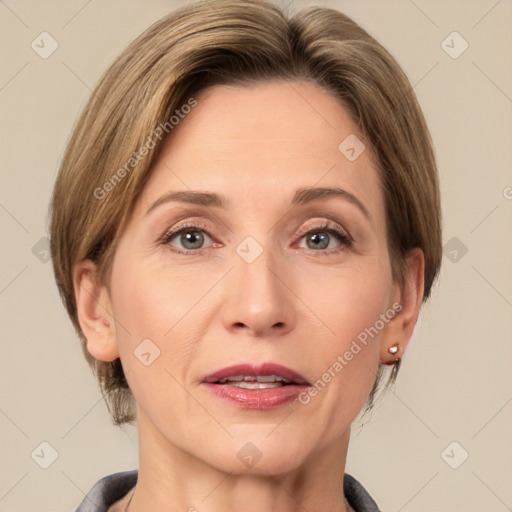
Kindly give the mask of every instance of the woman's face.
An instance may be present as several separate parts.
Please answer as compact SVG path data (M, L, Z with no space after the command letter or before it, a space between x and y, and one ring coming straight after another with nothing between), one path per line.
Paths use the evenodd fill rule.
M386 226L383 194L369 149L363 150L364 138L338 101L313 84L276 81L248 87L215 86L196 96L197 106L175 126L164 146L115 252L110 279L110 302L115 322L115 341L131 389L138 404L139 425L163 449L170 445L226 472L285 473L345 439L373 384L384 345L395 343L389 336L393 305L401 297L393 284L386 240ZM301 376L310 386L320 380L316 393L295 376L295 384L265 383L266 389L246 389L260 384L216 384L204 382L227 374L271 373L283 377L286 372L269 364L281 365ZM320 188L337 189L339 193L312 193ZM243 368L215 373L235 365L249 365ZM169 195L178 192L188 195L175 199ZM272 380L267 374L259 381Z

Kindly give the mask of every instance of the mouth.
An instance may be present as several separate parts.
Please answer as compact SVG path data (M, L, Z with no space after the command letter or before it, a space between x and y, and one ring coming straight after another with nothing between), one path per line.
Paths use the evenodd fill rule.
M264 376L259 375L257 376L238 375L238 376L227 377L213 383L216 384L224 384L245 389L266 389L280 387L293 384L293 381L276 375Z
M247 364L242 364L224 368L203 377L202 382L217 384L222 384L249 389L263 389L291 385L309 385L306 379L298 373L284 366L272 363L266 363L258 366Z
M207 389L217 396L239 407L250 409L273 409L296 399L298 395L310 385L304 377L295 371L281 365L270 363L266 363L258 366L247 364L242 364L224 368L214 372L204 377L201 382L206 385Z

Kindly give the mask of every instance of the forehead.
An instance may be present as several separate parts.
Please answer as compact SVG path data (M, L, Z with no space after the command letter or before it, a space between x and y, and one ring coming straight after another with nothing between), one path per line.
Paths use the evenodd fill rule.
M347 158L345 140L359 153L364 146L364 138L346 110L338 100L314 84L282 81L276 81L247 86L216 86L208 88L196 96L197 106L181 119L164 142L139 203L141 209L146 208L159 196L168 191L183 190L213 191L228 197L233 195L247 207L262 200L283 202L283 196L289 196L286 200L291 201L297 189L303 187L340 187L355 195L376 214L383 206L378 174L369 150L365 148L356 159Z

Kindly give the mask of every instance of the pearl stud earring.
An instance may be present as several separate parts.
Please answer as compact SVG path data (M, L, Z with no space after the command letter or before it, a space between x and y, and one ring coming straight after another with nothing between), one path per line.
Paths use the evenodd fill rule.
M388 350L389 353L393 355L394 355L398 352L399 348L399 344L394 344L396 345L391 346Z

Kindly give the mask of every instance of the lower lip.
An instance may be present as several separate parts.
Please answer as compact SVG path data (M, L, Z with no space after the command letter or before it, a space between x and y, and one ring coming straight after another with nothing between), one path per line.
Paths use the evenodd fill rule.
M252 409L265 410L274 409L291 402L297 399L299 395L307 389L308 385L287 385L273 388L259 389L247 389L229 385L207 383L203 383L210 392L236 406L247 409Z

